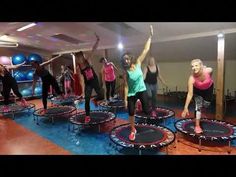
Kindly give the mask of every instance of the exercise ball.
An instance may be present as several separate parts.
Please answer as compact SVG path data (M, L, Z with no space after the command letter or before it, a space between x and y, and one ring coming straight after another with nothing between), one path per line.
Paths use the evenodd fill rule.
M21 71L15 71L13 75L16 80L19 81L24 81L25 79L25 74Z
M25 76L27 80L33 80L34 70L28 70L30 71L26 71Z
M32 91L29 89L23 89L21 92L22 96L31 96L32 95Z
M29 55L27 59L27 63L29 63L29 64L34 61L37 61L38 63L42 63L42 57L38 54L33 53Z
M5 65L11 65L11 62L10 57L4 56L0 56L0 64Z
M16 54L18 55L14 55L12 58L12 63L13 65L17 65L22 63L26 61L26 58L24 54Z
M41 95L42 94L42 90L41 86L39 86L35 88L35 95Z

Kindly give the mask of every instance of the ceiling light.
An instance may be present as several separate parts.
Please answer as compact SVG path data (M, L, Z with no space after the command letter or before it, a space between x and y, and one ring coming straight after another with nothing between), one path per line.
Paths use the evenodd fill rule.
M117 47L118 47L118 49L122 50L123 48L123 44L121 43L119 43Z
M32 27L36 25L36 23L32 23L30 24L29 24L18 29L16 30L18 31L22 31Z

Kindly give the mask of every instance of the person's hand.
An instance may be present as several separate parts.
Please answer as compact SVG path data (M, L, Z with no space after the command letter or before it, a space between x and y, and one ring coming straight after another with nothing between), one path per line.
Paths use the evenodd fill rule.
M95 34L96 38L99 42L100 39L98 35L97 34L96 32Z
M153 28L151 24L150 26L150 35L152 38L153 34Z
M129 108L128 107L128 103L125 99L124 104L125 102L125 109Z
M185 108L182 113L181 116L184 118L187 116L185 115L189 116L189 110L186 108Z

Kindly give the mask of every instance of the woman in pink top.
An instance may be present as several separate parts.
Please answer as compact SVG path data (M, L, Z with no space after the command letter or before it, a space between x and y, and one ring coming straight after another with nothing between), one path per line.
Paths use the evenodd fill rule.
M105 57L103 57L100 59L100 63L103 63L103 66L101 70L102 76L102 83L106 85L106 99L111 101L114 97L115 91L116 77L114 69L118 70L115 65L111 62L110 61L109 63ZM111 99L110 96L110 92L111 94Z
M213 93L213 85L214 85L212 77L212 68L204 66L201 60L199 59L195 59L191 61L192 73L189 78L188 83L188 92L183 112L182 113L182 117L184 117L189 114L189 112L188 107L193 96L194 96L195 106L195 114L196 120L194 132L199 134L203 132L201 126L200 128L201 108L203 107L207 108L210 104L212 99Z

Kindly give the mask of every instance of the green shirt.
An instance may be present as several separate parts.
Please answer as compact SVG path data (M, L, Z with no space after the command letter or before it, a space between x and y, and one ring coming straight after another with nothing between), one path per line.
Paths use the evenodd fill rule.
M128 92L128 97L130 96L134 96L137 92L141 92L146 90L146 87L144 82L143 75L141 68L141 65L140 64L136 64L135 66L135 70L128 70L127 72L127 76Z

